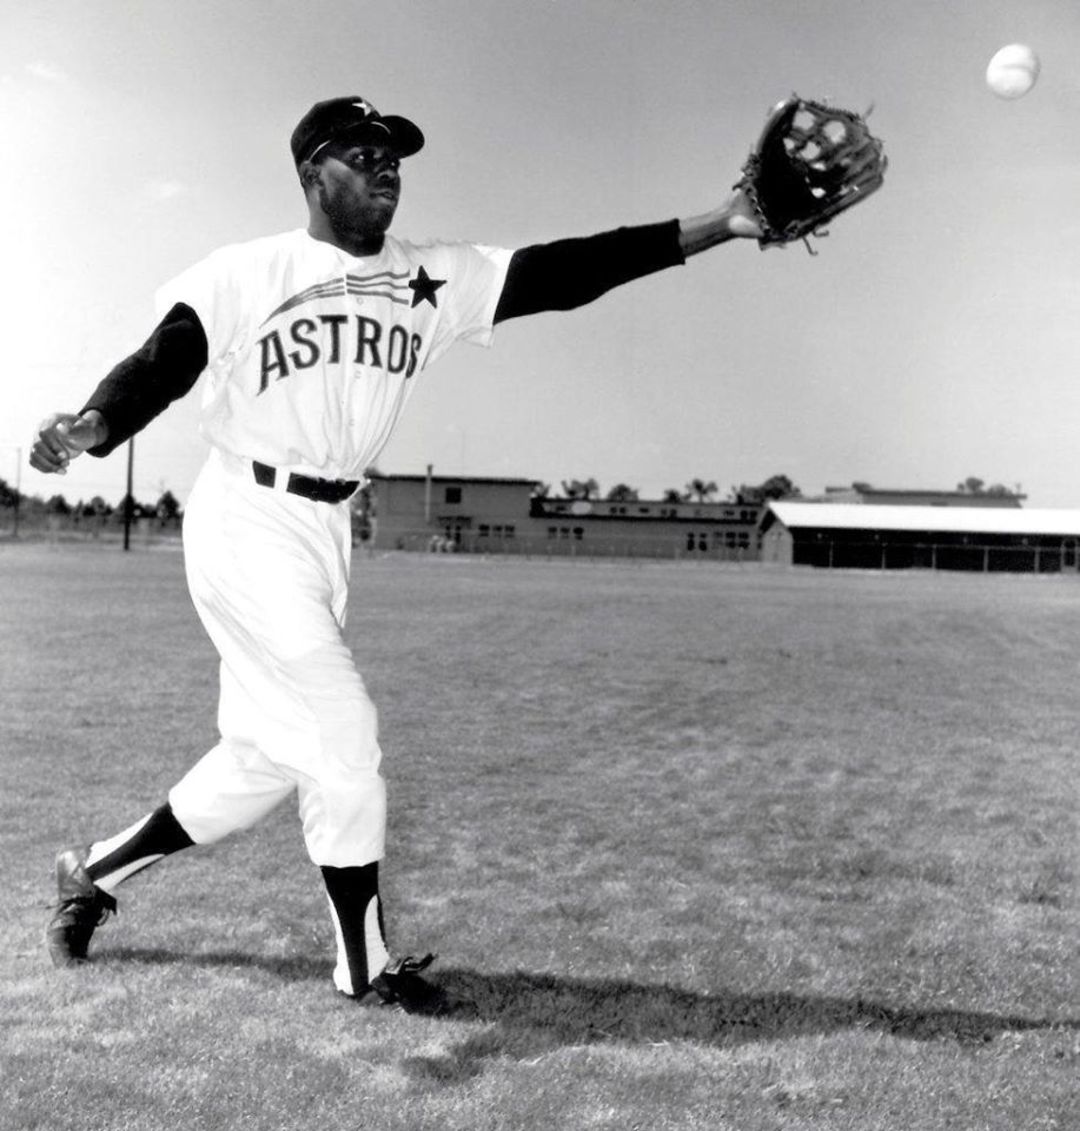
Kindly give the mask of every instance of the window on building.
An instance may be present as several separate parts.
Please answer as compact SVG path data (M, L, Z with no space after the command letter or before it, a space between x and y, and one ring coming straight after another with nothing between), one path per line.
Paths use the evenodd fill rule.
M582 541L584 533L584 528L580 527L574 527L573 530L573 535L574 539L578 541Z
M450 504L461 504L463 491L462 486L447 486L445 489L445 503Z
M707 552L709 548L708 532L696 532L690 531L687 535L686 547L688 551L693 552L698 551L703 552Z
M489 536L490 532L490 528L488 524L480 524L478 528L478 537L485 537Z

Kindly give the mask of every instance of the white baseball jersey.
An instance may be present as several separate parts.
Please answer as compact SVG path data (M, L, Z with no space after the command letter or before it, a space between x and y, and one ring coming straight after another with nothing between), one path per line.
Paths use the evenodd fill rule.
M422 370L458 339L489 346L511 250L464 243L413 244L387 236L380 254L360 258L298 230L220 249L161 288L156 297L159 319L176 303L185 303L197 312L208 340L208 365L203 377L200 430L211 444L233 455L325 478L358 480L386 443Z

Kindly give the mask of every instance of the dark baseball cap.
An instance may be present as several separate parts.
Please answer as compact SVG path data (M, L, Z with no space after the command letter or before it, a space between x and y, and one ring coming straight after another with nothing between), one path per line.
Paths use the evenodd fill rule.
M402 157L411 156L421 149L425 140L422 131L412 122L404 117L380 115L371 103L358 96L348 96L317 102L301 119L291 135L291 151L296 165L313 156L328 142L346 139L363 140L390 146Z

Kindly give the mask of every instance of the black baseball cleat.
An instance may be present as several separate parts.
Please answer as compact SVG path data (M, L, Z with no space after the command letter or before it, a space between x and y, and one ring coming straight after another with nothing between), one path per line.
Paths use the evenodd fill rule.
M371 980L370 988L373 992L366 995L366 1000L405 1012L426 1015L437 1015L447 1012L452 1006L451 1000L445 991L422 978L420 974L435 961L436 955L428 954L422 958L407 957L393 961L378 975Z
M114 897L96 886L85 870L88 847L71 847L61 851L56 857L56 873L58 892L58 904L46 929L46 940L51 960L56 967L75 965L86 960L89 943L96 927L117 911L117 903Z

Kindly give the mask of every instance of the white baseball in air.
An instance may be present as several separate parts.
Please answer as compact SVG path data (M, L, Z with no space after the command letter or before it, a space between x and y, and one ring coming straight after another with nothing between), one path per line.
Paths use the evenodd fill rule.
M1022 44L1010 44L997 51L990 61L986 73L986 82L991 91L1000 98L1010 100L1017 99L1028 93L1035 84L1040 72L1040 60L1031 48Z

